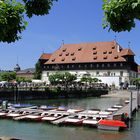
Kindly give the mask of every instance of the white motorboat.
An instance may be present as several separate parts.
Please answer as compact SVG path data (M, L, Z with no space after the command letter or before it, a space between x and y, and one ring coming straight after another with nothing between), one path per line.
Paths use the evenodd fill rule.
M97 127L98 123L100 119L101 118L91 117L86 118L88 119L83 120L83 125L94 127Z

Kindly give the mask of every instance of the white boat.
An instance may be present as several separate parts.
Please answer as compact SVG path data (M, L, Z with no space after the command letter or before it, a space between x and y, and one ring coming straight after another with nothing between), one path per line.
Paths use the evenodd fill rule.
M125 104L128 104L130 101L129 100L125 100Z
M116 108L110 107L112 108L108 108L107 111L112 111L113 112L118 110L118 108Z
M44 117L42 116L48 115L48 112L33 112L29 114L24 116L25 117L21 117L23 118L19 120L35 121L42 121L40 120Z
M67 112L70 113L76 113L81 112L85 109L68 109Z
M69 116L66 120L64 120L63 124L68 125L82 125L83 120L84 120L88 117L84 116L73 115Z
M100 119L101 118L91 117L86 118L88 119L83 120L83 125L95 127L97 127L98 123Z
M48 122L54 121L63 117L65 117L67 116L60 113L56 114L58 113L52 113L52 114L42 117L42 119L40 120Z
M100 110L99 115L111 115L112 113L113 112L105 111L101 111Z
M121 105L115 105L112 107L120 109L120 108L124 107Z
M9 110L1 110L0 113L0 118L5 118L9 111L10 112Z
M96 114L99 114L100 110L101 109L91 109L87 110L88 115L89 114L94 114L92 115Z

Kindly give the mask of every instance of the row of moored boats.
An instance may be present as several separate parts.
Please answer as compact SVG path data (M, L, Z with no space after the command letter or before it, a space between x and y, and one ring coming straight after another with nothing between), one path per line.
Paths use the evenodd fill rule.
M92 109L86 110L77 108L75 109L67 109L63 107L49 107L45 106L35 107L37 106L31 107L27 107L23 108L17 107L19 108L14 107L10 107L5 110L1 109L0 110L0 118L11 119L18 121L37 121L48 122L53 124L62 125L66 125L85 126L96 127L100 129L117 130L127 128L127 126L124 121L118 120L113 120L113 114L124 106L120 105L113 105L115 106L111 107L104 111L102 111L99 109Z

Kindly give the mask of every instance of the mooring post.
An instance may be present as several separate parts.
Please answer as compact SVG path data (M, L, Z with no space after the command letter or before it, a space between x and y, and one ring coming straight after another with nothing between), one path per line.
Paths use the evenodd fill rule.
M139 90L137 90L136 97L136 109L138 112L139 106Z
M130 97L129 101L130 99L129 106L129 119L132 119L132 91L130 91Z

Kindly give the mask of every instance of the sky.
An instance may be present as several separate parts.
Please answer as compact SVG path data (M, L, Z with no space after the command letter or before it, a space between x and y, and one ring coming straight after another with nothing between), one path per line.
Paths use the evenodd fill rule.
M13 43L8 44L0 42L0 69L5 70L13 70L13 69L18 61L19 66L20 64L21 69L31 68L35 66L35 64L38 60L42 53L52 53L62 45L63 40L65 44L71 44L91 42L96 42L109 41L116 40L124 48L130 47L136 55L135 59L138 64L140 64L140 46L139 48L140 40L140 21L136 21L136 27L129 32L125 32L117 33L110 31L109 33L107 29L103 29L102 24L104 13L102 9L102 0L58 0L58 2L55 2L49 14L44 16L34 16L30 19L25 17L28 22L28 25L25 31L21 33L22 39Z

